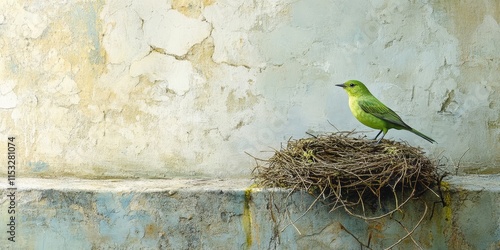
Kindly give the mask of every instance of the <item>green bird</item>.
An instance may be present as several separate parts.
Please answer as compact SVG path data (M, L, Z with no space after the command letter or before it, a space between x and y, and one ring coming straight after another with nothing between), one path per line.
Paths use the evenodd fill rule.
M336 85L345 89L349 97L349 106L351 111L355 118L363 124L369 127L381 130L374 139L375 141L379 135L383 133L382 137L377 141L377 145L384 137L389 129L407 130L419 136L432 143L436 142L431 138L414 129L408 125L392 110L385 105L372 95L368 89L362 82L355 80L350 80L344 83Z

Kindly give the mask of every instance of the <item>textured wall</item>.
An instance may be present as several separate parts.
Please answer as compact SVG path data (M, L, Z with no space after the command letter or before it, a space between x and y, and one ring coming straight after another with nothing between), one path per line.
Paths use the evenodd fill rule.
M9 216L6 212L9 206L7 184L0 181L0 225L2 229L0 243L3 249L181 249L219 249L223 250L244 249L363 249L353 236L372 249L385 249L399 240L415 227L411 239L407 238L393 249L419 249L412 239L423 249L467 249L500 249L500 176L490 176L456 177L446 179L448 184L444 196L448 206L443 207L436 196L429 191L422 199L410 201L402 210L382 219L366 221L349 215L341 208L333 212L328 211L332 208L319 200L313 207L315 198L309 194L282 189L249 189L251 180L121 180L113 181L68 179L63 182L51 179L20 179L20 187L17 193L18 205L16 214L15 243L8 240ZM379 215L393 208L394 203L389 201L375 214ZM367 216L374 216L371 209L367 209ZM423 201L427 202L427 213Z
M407 123L437 140L440 144L432 145L412 134L402 131L391 131L386 138L401 139L423 147L435 156L445 156L455 162L469 149L462 159L461 166L470 167L500 165L500 28L500 2L494 0L472 1L348 1L343 2L295 0L254 1L234 0L174 1L27 1L1 1L0 9L0 139L14 134L18 138L20 175L29 176L71 176L88 177L117 176L136 177L200 176L244 176L250 173L254 161L243 152L266 157L260 151L278 147L290 137L303 137L306 131L322 132L335 130L328 121L341 130L361 129L374 136L375 132L360 125L349 113L346 94L332 84L358 78L368 84L374 94L400 114Z

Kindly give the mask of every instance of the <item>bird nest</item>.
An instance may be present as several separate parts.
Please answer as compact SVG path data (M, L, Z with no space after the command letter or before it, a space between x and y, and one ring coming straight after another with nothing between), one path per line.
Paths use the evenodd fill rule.
M330 134L295 140L289 140L286 147L275 151L274 155L267 160L258 159L253 173L255 181L259 186L287 188L294 190L304 190L329 203L332 210L342 207L351 214L367 219L365 211L365 207L380 207L383 199L392 199L395 203L392 211L396 211L409 200L420 195L434 186L439 178L435 162L426 157L422 150L411 146L406 143L384 140L377 144L373 141L360 137L356 138L352 136L352 132L338 132ZM355 207L362 208L362 213L355 212Z

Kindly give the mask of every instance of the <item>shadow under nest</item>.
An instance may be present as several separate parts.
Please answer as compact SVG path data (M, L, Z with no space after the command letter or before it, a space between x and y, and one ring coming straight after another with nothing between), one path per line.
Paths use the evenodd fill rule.
M373 140L369 140L362 137L352 137L353 132L339 132L335 133L288 141L287 146L278 151L268 160L256 159L257 165L253 172L255 182L262 187L270 187L289 188L293 191L302 190L309 192L330 205L331 210L343 207L349 214L368 219L375 219L381 216L366 217L366 210L370 209L374 212L377 208L383 208L387 200L394 204L388 214L399 209L410 199L418 197L429 190L435 193L432 189L438 182L440 177L437 170L436 162L426 157L421 149L411 146L406 143L384 140L377 144Z

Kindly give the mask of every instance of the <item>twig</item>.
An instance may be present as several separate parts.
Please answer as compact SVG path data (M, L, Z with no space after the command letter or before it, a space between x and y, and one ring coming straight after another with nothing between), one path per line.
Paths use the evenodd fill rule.
M365 247L369 249L373 249L369 247L369 243L371 239L371 235L369 236L369 240L368 244L365 244L362 242L352 233L344 226L342 225L344 224L339 223L341 227L342 231L343 230L354 238L361 246L361 247Z
M465 155L470 149L469 147L462 155L459 159L459 160L456 167L455 174L458 175L459 167L460 169L460 164L462 159Z
M424 202L425 208L423 216L420 219L413 229L409 232L403 237L401 238L396 242L392 245L384 249L390 249L397 245L407 238L411 236L415 230L421 223L425 217L425 216L427 213L428 207L425 201ZM418 244L416 245L421 248Z
M436 162L426 157L422 149L410 146L408 143L383 140L380 144L374 145L372 140L368 140L364 137L353 137L359 132L351 131L341 131L324 135L313 135L307 132L311 137L300 139L290 139L267 160L255 158L257 165L252 173L256 182L265 187L275 187L291 189L285 199L289 199L294 191L305 191L316 197L313 203L296 219L291 218L288 210L286 210L289 222L279 231L282 232L291 225L300 233L295 223L306 215L318 201L323 202L329 206L331 211L342 208L351 216L368 221L378 220L391 215L398 211L404 212L403 207L411 200L421 196L428 190L439 196L444 205L444 199L441 193L441 182L442 178L437 171ZM385 202L388 196L392 203L391 210L382 214L368 215L368 210L371 205L381 207ZM394 246L406 238L411 237L412 241L418 246L417 242L410 236L416 227L409 231L405 228L408 234L393 245ZM432 188L437 185L437 194ZM429 208L425 205L425 215ZM361 244L366 247L371 244Z
M308 213L317 202L319 200L320 196L318 196L307 209L304 213L294 220L292 222L291 218L289 218L291 222L284 227L284 228L279 231L282 232L288 227L288 226L293 225L299 233L300 235L300 231L296 228L294 224L300 219ZM324 193L324 190L323 191Z

